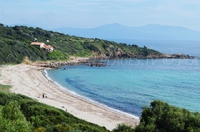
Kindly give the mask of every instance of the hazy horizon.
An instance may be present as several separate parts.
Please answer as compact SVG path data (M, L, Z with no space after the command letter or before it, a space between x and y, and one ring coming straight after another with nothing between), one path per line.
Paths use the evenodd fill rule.
M8 1L0 1L0 23L3 23L5 25L11 25L15 24L20 25L27 25L49 29L64 27L81 28L93 28L108 24L117 23L125 26L134 27L144 26L150 24L154 24L184 27L190 29L200 31L199 22L200 24L200 16L199 18L200 10L200 1L194 0L189 1L185 0L169 1L163 0L165 1L131 0L112 0L108 1L102 0L88 0L84 1L76 0L47 0L39 1L40 0L31 1L21 0L17 1L12 0Z
M8 24L2 23L0 22L2 24L4 24L4 26L12 26L10 27L15 26L20 26L35 27L33 28L37 27L42 28L48 30L63 28L72 28L77 29L75 28L80 29L91 29L98 28L104 26L112 25L116 24L126 27L134 28L135 27L143 27L151 25L166 26L175 27L179 27L187 29L196 31L200 32L199 30L191 29L186 27L180 26L165 25L153 23L154 24L149 24L138 26L129 26L118 23L114 22L116 23L109 23L101 25L99 25L95 27L70 27L66 25L67 26L60 26L59 28L59 26L55 28L49 27L40 26L32 24L24 23L18 23Z

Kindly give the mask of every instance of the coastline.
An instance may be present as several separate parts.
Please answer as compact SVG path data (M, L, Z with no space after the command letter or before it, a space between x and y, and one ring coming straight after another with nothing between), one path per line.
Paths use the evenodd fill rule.
M138 116L127 113L114 108L112 108L106 105L101 103L88 98L84 96L80 95L77 93L68 89L57 82L51 79L48 75L47 69L45 69L44 71L43 69L44 75L48 80L49 80L55 85L66 92L72 95L73 96L74 96L80 99L80 100L84 100L85 101L94 104L92 105L97 105L101 107L106 107L104 108L120 113L118 114L123 114L134 118L139 120L139 117Z
M87 121L93 123L103 126L110 130L115 129L118 124L122 123L133 126L134 127L139 124L139 119L135 117L110 108L102 105L97 104L99 103L89 101L83 98L78 97L69 92L65 90L60 88L53 83L51 79L49 80L48 76L45 76L44 71L46 68L22 64L18 65L10 66L12 65L4 66L1 70L0 83L3 84L12 85L11 92L15 93L19 93L27 96L37 100L40 102L56 107L62 109L79 118ZM47 98L41 98L44 93L47 95Z
M82 57L70 57L71 60L65 61L56 61L40 62L36 62L32 63L33 62L26 61L24 62L31 63L31 66L32 65L47 68L52 68L56 69L62 66L69 65L82 65L80 64L86 65L92 67L94 66L99 67L105 67L106 65L105 63L100 60L105 60L122 59L155 59L200 59L196 56L192 56L184 54L168 54L162 53L162 54L158 56L159 55L150 55L146 56L136 55L124 57L114 57L98 56L86 58Z

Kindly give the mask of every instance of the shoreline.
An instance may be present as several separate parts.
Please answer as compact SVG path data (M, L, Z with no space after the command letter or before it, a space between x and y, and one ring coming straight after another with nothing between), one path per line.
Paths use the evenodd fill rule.
M129 113L127 113L123 111L110 107L97 101L95 101L79 94L73 91L72 91L58 83L58 82L51 79L48 75L47 71L46 71L47 69L44 70L44 75L48 80L52 81L51 83L63 90L72 95L73 96L74 96L82 100L86 100L85 101L93 104L94 105L100 106L102 107L106 107L104 108L120 113L118 114L123 114L134 118L139 120L139 116L134 115Z
M30 65L32 65L45 68L52 68L56 69L62 66L69 65L78 65L82 64L93 67L93 66L100 67L104 67L107 65L101 60L106 60L123 59L199 59L198 57L194 56L192 56L184 54L167 54L163 53L159 56L151 55L145 56L135 55L132 57L97 57L99 56L86 58L84 57L71 57L69 61L57 61L39 62L35 62Z
M65 90L60 88L53 83L49 81L47 76L44 75L44 71L46 68L28 65L22 64L18 65L13 66L9 65L2 68L1 69L0 83L3 84L12 85L11 92L16 93L22 94L37 100L40 102L56 107L62 109L75 116L79 118L87 121L101 126L105 126L107 129L112 130L118 126L116 125L123 123L134 127L139 124L139 120L136 116L132 116L122 112L99 104L94 101L94 103L83 98L80 98ZM47 95L47 98L41 98L44 93ZM54 80L49 79L52 81Z

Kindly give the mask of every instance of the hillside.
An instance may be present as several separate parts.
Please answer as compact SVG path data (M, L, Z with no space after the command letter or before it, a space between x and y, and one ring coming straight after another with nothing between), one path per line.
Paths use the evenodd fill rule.
M86 29L78 28L70 28L66 27L54 29L52 30L57 31L67 34L74 35L85 37L95 37L103 39L115 40L122 39L130 39L135 40L133 39L139 40L137 39L146 40L200 40L200 32L182 27L170 26L166 25L150 24L145 26L135 27L131 27L122 25L115 23L111 24L109 24L101 26L94 28L84 28Z
M150 55L157 56L161 54L157 51L149 49L146 47L139 47L136 45L129 45L122 43L118 43L100 39L94 38L87 38L65 35L66 34L51 31L47 31L40 28L36 28L23 26L18 26L10 27L0 24L0 64L11 63L21 63L27 56L29 60L34 61L57 60L67 60L70 56L93 57L95 56L100 57L109 57L113 58L120 57L139 57L141 58ZM49 52L46 50L42 49L38 46L30 45L34 40L40 42L50 45L54 47L54 52Z
M82 132L106 132L110 131L105 128L106 127L101 127L95 124L93 124L77 118L70 114L60 109L40 103L26 96L18 94L10 93L7 91L5 91L5 89L9 89L9 86L4 85L0 85L0 128L1 132L67 132L71 131Z

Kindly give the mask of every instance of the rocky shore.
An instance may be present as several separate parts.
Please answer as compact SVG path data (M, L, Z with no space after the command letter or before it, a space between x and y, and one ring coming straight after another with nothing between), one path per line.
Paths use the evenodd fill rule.
M38 62L31 64L40 67L54 68L58 68L62 66L69 65L71 66L76 65L86 65L92 67L104 67L107 65L102 61L99 60L114 59L130 58L141 59L197 59L197 57L183 54L170 54L152 55L145 56L139 55L134 55L130 54L127 56L113 57L101 56L97 56L89 58L80 58L82 57L75 58L71 58L71 60L67 61L60 61L42 62Z
M165 53L158 55L146 55L148 56L141 55L137 55L130 53L126 54L123 54L116 56L109 57L114 59L117 58L128 58L143 59L194 59L199 57L197 57L184 54L163 54Z
M163 54L159 56L161 57L160 58L174 59L196 59L199 57L193 56L182 54Z
M68 61L54 62L38 62L32 65L34 65L40 67L54 68L58 68L62 66L68 65L72 66L77 65L86 65L92 67L104 67L107 65L103 62L99 61L95 61L87 60L88 61L73 62Z

